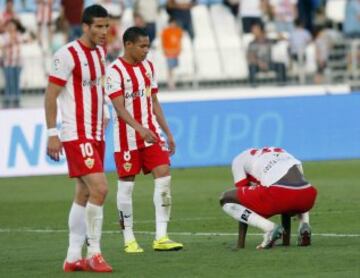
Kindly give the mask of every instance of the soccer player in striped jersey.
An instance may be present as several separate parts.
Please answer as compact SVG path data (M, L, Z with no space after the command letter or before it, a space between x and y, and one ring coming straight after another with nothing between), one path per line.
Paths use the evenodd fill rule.
M273 215L287 213L297 213L300 219L298 245L303 246L310 245L311 235L311 231L309 223L309 211L313 206L316 198L317 192L315 188L304 179L301 162L281 148L270 147L259 149L254 148L246 150L237 156L232 163L232 170L235 186L238 188L223 193L220 203L224 211L238 221L242 222L261 229L264 231L264 241L256 248L261 249L271 248L274 245L275 241L281 237L283 232L283 228L267 219Z
M155 183L153 199L155 208L156 232L153 249L159 251L169 251L182 249L183 245L169 239L167 233L167 226L170 217L171 203L170 185L171 181L169 156L175 152L175 141L166 121L157 97L158 89L154 68L152 63L146 59L150 44L149 37L143 29L136 27L131 27L123 34L124 54L107 67L106 91L114 106L116 111L114 130L114 154L118 176L117 206L119 211L120 222L122 226L126 253L139 253L144 251L136 241L133 231L133 217L132 194L135 182L135 176L139 174L141 170L146 174L151 172ZM167 142L163 139L161 130L166 134Z
M105 146L103 121L104 111L105 50L103 46L106 41L106 36L109 24L107 11L101 5L91 5L84 10L82 21L83 34L79 39L67 44L57 51L53 58L53 63L45 96L45 108L48 138L47 153L53 160L58 161L64 148L67 159L70 177L75 178L76 184L75 195L69 216L69 245L67 255L63 267L64 272L77 271L112 272L112 267L106 263L101 254L100 246L103 218L103 206L108 190L107 182L103 167ZM58 99L62 118L60 139L56 125ZM81 252L86 238L87 244L87 257L83 260Z

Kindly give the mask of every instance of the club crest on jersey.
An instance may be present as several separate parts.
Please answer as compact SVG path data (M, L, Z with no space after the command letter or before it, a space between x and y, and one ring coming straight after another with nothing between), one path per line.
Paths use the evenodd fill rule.
M92 169L94 165L94 159L92 158L87 158L84 162L86 163L84 164L88 167L86 168Z
M129 172L130 171L132 167L132 163L128 162L125 162L123 165L124 170L127 172Z

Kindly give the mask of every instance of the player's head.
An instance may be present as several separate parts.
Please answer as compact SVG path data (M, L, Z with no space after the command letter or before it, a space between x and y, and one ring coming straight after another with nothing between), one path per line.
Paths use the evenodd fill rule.
M109 17L108 13L106 9L100 5L91 5L84 10L82 17L82 25L83 33L87 38L89 40L93 43L97 45L98 44L103 45L106 41L106 37L109 26Z
M145 30L143 28L135 27L129 27L125 32L123 36L123 40L125 51L125 55L126 55L130 56L133 61L136 62L140 62L144 60L149 51L150 43L149 37Z

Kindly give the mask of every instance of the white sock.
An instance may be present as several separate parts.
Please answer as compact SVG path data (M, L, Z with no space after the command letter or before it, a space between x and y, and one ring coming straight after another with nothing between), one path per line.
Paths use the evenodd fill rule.
M136 239L133 232L133 215L132 194L135 182L124 181L118 180L117 201L117 206L119 214L119 219L121 227L123 232L124 242L125 244Z
M304 223L309 224L309 212L304 212L306 213L299 214L298 217L300 222L299 225L300 225Z
M100 246L100 242L102 229L103 217L103 206L99 206L88 202L85 209L85 214L87 233L87 241L88 245L87 252L87 256L88 258L98 253L101 253Z
M154 180L155 184L153 199L154 204L155 208L156 232L156 240L157 240L167 235L167 225L169 221L170 217L171 209L171 193L170 188L171 180L171 176L165 176L167 177L162 177Z
M264 232L268 232L272 230L275 226L275 224L267 219L261 216L249 209L239 204L233 203L227 203L223 205L223 210L229 215L238 221L245 223L251 226L256 227L264 231Z
M81 206L74 202L70 210L69 215L68 221L69 233L69 245L67 253L66 262L74 262L82 258L82 248L84 244L86 236L85 210L85 207Z

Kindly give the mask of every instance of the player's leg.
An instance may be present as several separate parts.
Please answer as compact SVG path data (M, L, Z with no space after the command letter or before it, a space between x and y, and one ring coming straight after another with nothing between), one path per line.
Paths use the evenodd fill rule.
M89 194L88 188L80 179L76 179L76 185L74 201L70 210L68 221L69 231L69 244L66 258L62 269L66 272L77 271L83 271L87 269L86 261L82 257L82 248L84 244L86 236L85 209Z
M254 227L261 229L264 233L264 239L262 243L257 247L258 249L271 248L276 240L280 238L283 232L283 228L279 225L277 225L264 217L257 213L253 210L241 204L241 200L239 200L239 196L238 191L243 189L246 191L247 188L243 188L239 189L234 189L223 193L220 199L220 204L225 212L236 220Z
M108 190L106 178L103 172L93 173L81 177L81 180L86 184L89 191L89 196L88 201L85 208L85 219L87 235L87 263L91 271L100 272L111 272L112 270L111 266L107 264L101 254L100 243L102 231L103 217L103 207Z
M299 221L298 234L298 245L301 246L307 246L311 245L311 227L309 221L309 212L304 212L306 213L298 214Z
M116 199L117 203L117 207L119 215L119 220L120 226L122 230L124 241L124 249L126 253L140 253L144 251L138 244L134 235L133 228L133 206L132 195L135 184L135 176L140 173L141 169L141 163L138 149L133 151L129 151L115 152L114 155L117 171L119 177L117 189L117 195Z
M119 178L118 182L117 197L117 206L119 214L119 222L123 233L124 243L125 249L124 247L125 252L130 253L142 253L143 249L138 244L134 235L133 228L133 206L132 195L135 183L135 176L126 176L128 177Z
M169 164L164 164L156 167L152 169L152 173L154 178L154 189L153 200L155 209L156 231L155 239L153 245L154 250L159 251L170 251L179 250L183 248L183 244L170 240L167 234L167 230L168 224L170 218L172 201L171 203L171 182L170 169Z

